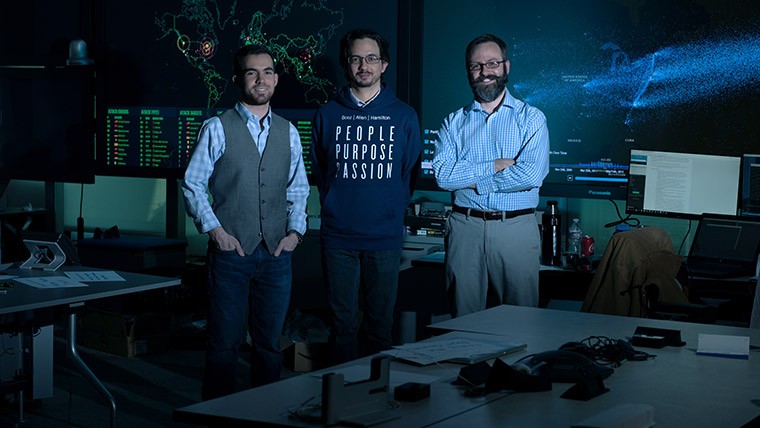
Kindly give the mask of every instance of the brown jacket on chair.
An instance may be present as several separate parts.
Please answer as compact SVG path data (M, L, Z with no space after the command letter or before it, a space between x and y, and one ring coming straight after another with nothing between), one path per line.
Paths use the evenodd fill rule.
M674 303L688 303L688 299L676 277L682 263L682 257L674 253L672 242L666 231L657 227L643 227L616 234L612 236L605 250L601 262L588 290L581 311L588 312L639 317L647 317L645 287L650 284L658 285L659 291L658 301Z

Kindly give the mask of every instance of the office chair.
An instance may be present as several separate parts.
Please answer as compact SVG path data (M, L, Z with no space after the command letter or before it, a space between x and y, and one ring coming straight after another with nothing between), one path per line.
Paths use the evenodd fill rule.
M647 318L665 318L669 311L679 308L680 312L690 313L695 310L689 302L686 292L677 279L678 273L682 265L682 257L674 253L672 242L666 231L657 227L645 227L633 229L613 235L606 248L596 273L593 278L580 311Z

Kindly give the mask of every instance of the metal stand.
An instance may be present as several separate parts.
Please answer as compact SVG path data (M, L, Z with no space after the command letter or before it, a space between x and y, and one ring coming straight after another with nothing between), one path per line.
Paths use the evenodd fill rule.
M68 314L68 333L67 337L68 347L67 353L69 357L77 366L79 370L84 376L98 391L102 395L106 398L110 405L111 427L116 428L116 404L112 395L84 362L79 355L76 346L76 335L77 317L75 312Z
M19 409L18 408L19 414L19 422L22 423L26 422L24 418L24 392L25 391L21 390L17 393L17 397Z
M30 253L30 257L19 267L26 269L40 268L46 271L55 271L66 262L66 255L58 243L26 239L23 241Z
M376 357L371 360L371 373L369 379L345 384L343 374L328 373L323 375L322 386L322 423L329 425L344 423L348 425L365 427L400 418L400 414L393 410L389 410L389 391L390 357Z

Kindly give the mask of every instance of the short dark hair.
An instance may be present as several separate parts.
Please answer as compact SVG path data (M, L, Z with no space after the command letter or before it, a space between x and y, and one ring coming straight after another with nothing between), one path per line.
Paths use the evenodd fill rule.
M270 49L263 45L257 44L250 44L240 47L235 53L233 65L234 69L234 74L239 78L243 78L242 74L245 66L245 58L250 55L257 55L264 54L269 55L275 65L276 65L275 57L274 56Z
M502 60L508 60L508 55L507 46L505 42L500 38L492 34L484 34L477 37L468 43L465 54L465 68L469 65L471 55L473 50L479 45L484 43L493 42L498 45L502 52Z
M346 78L350 81L350 66L348 60L349 56L351 56L351 45L355 40L368 38L376 41L379 48L379 54L382 60L388 63L390 62L389 47L389 42L377 32L371 29L365 28L358 28L348 32L341 38L339 55L341 66L346 74Z

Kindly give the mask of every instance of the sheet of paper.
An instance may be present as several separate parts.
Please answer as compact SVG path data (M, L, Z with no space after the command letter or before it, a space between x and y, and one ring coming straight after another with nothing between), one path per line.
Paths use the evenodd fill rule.
M74 287L87 287L87 285L65 276L47 276L45 277L23 278L15 278L14 280L23 284L38 288L51 288Z
M749 359L750 338L747 336L737 336L708 334L698 334L698 348L696 353L699 355L707 355L743 359Z
M410 362L421 365L426 365L441 361L472 362L497 357L524 348L524 345L504 342L500 343L494 341L476 340L464 338L453 338L448 340L425 341L397 346L390 350L385 351L381 353Z
M120 281L124 281L126 280L114 271L68 271L64 272L68 277L77 281L86 282L97 282Z

